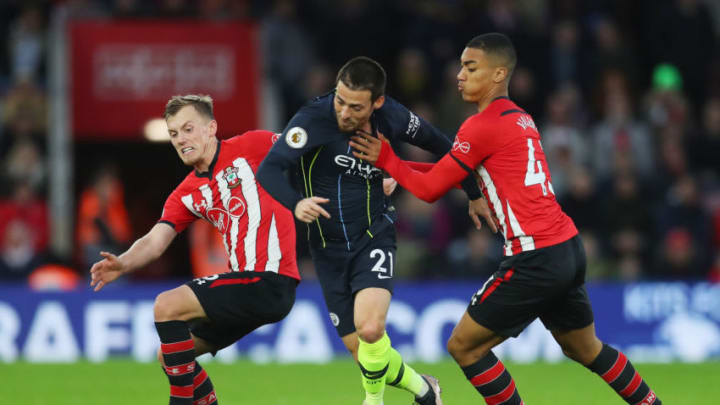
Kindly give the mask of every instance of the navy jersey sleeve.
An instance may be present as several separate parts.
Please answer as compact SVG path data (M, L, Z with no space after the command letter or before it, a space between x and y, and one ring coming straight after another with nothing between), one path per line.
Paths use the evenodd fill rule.
M381 114L382 118L378 123L380 131L389 139L393 141L403 141L414 145L440 156L448 152L451 148L452 143L447 136L401 104L387 95L385 102L379 111Z
M395 100L390 97L386 96L386 100L380 111L384 119L378 122L380 132L392 141L404 141L419 147L439 156L448 153L452 147L452 141L442 132ZM482 194L473 175L469 174L461 183L463 189L471 200L479 199Z
M295 168L301 156L327 142L321 129L323 125L327 125L327 118L322 116L318 109L310 107L303 107L290 121L280 137L275 143L259 167L257 175L257 179L262 186L271 196L293 212L296 205L303 197L296 189L292 187L286 173Z

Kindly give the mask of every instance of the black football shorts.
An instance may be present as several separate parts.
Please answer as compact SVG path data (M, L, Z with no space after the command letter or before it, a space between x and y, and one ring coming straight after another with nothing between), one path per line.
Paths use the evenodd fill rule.
M392 293L395 261L396 245L395 233L393 227L389 227L372 238L368 236L363 239L363 243L357 243L358 248L348 252L346 245L342 242L327 242L326 248L310 248L313 261L332 323L341 338L355 331L354 320L354 297L357 292L366 288L376 287L385 289Z
M239 272L230 272L194 279L186 283L195 293L209 320L191 322L191 330L192 334L214 345L217 350L230 345L262 325L278 322L290 312L295 300L295 291L298 283L297 279L272 272L262 272L243 271Z
M514 255L502 261L499 268L473 296L467 310L470 317L481 325L504 337L515 337L535 319L539 317L548 330L576 330L590 325L594 320L591 305L584 284L586 269L586 257L580 236L576 236L559 244Z

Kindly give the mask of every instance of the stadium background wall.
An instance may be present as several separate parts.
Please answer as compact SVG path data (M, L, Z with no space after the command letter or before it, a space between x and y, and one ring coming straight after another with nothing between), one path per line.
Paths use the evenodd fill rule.
M119 355L143 362L154 361L158 341L153 324L153 301L156 294L173 286L164 283L129 286L114 286L100 295L93 295L89 288L60 293L38 293L25 288L3 285L0 289L0 362L73 362L85 359L97 363ZM592 284L587 287L591 300L601 304L595 306L598 334L604 340L621 349L637 362L698 362L720 359L720 284L670 282L668 283ZM438 282L432 283L399 283L388 317L388 329L394 344L409 361L437 362L446 357L445 343L454 325L460 317L479 282ZM260 329L218 354L217 361L232 362L239 358L246 358L259 363L273 362L288 363L306 362L323 363L346 353L337 337L324 305L319 285L305 281L299 287L295 307L284 321ZM561 350L539 321L535 322L516 339L510 339L497 349L498 356L519 363L538 361L556 362L564 359Z

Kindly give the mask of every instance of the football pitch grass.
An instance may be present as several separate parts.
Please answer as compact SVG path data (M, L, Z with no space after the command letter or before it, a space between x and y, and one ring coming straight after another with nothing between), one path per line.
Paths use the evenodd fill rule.
M47 405L120 405L168 404L167 380L157 363L137 363L131 360L113 360L104 363L42 364L16 363L0 365L0 404ZM361 404L363 396L358 369L348 358L322 365L300 364L273 364L259 365L244 361L227 364L208 362L203 364L213 381L221 405L271 405L310 404L314 405ZM527 405L551 405L566 404L601 405L625 403L604 382L584 368L569 361L556 364L507 364ZM720 404L720 361L696 364L636 364L637 368L666 405ZM446 405L485 404L452 361L447 360L436 364L414 364L415 369L438 376L443 390L443 400ZM385 405L412 404L410 393L389 387L385 395Z

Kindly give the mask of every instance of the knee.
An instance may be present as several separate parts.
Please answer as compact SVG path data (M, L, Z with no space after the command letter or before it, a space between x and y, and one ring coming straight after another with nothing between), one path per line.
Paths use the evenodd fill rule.
M590 364L595 358L590 356L588 351L579 350L576 348L563 348L562 350L564 355L570 359L579 363L586 365Z
M173 294L169 291L165 291L157 296L154 303L154 316L156 322L161 322L173 320L178 320L178 315Z
M573 347L567 346L561 346L562 351L565 356L570 359L576 361L578 361L578 355L577 351L575 351Z
M486 356L492 348L492 346L488 344L475 344L468 340L457 334L453 333L447 342L447 350L449 353L458 364L464 365L471 364Z
M469 347L461 338L454 334L448 339L446 346L449 353L456 361L469 351Z
M587 341L578 341L561 345L562 350L564 355L569 358L584 365L589 365L594 361L602 348L602 343L599 339L595 338Z
M374 343L380 340L384 336L385 332L385 326L384 322L380 321L366 321L360 325L356 325L356 327L359 338L368 343Z

